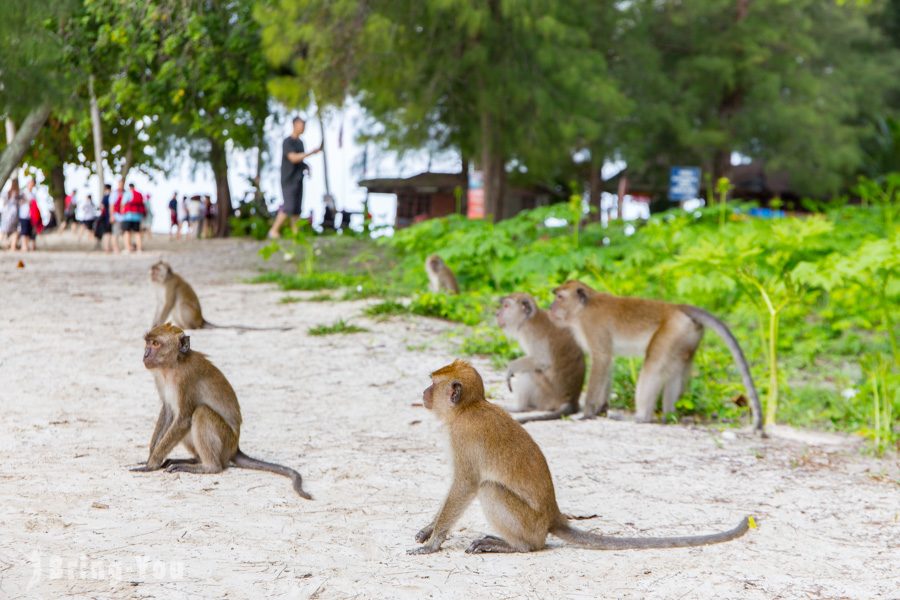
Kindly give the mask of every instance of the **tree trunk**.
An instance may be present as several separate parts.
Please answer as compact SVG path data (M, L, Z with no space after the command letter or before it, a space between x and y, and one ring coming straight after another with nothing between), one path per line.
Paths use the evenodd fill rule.
M0 157L0 182L5 183L13 171L19 164L51 112L51 107L49 103L44 103L31 110L16 133L15 138L7 146Z
M89 75L88 85L90 100L90 112L94 146L95 162L95 167L97 178L96 199L102 199L104 190L104 173L102 157L103 144L102 139L102 127L100 113L94 88L94 75Z
M485 207L486 215L495 221L500 220L504 217L504 199L506 179L505 164L504 158L496 148L496 142L492 116L485 111L481 116L482 154L482 166L484 185Z
M15 122L10 118L8 116L5 120L6 142L7 144L11 144L15 138L16 132ZM12 189L15 193L18 193L18 172L15 168L10 176L13 178Z
M589 179L589 198L590 204L596 206L597 211L595 217L588 216L590 220L602 220L602 204L601 200L602 192L602 182L601 173L602 161L594 154L599 154L592 151L591 155Z
M469 161L465 156L461 154L461 182L460 201L458 202L457 209L458 214L464 215L467 214L468 187Z
M133 165L133 151L134 137L129 136L125 154L125 159L120 176L123 183L125 182L130 171Z
M228 170L226 150L224 145L221 141L211 139L210 161L214 174L216 189L216 197L217 215L214 236L220 238L229 236L229 219L232 213L231 197L228 179Z
M328 169L327 156L326 151L324 146L325 142L325 127L323 118L320 109L317 104L317 116L319 120L322 144L323 173L326 195L331 196L330 190Z
M625 195L627 195L628 185L627 175L624 171L620 176L617 191L617 220L623 220L624 204Z
M50 169L49 188L49 192L53 201L57 219L57 222L61 224L65 222L65 183L64 164L61 161Z

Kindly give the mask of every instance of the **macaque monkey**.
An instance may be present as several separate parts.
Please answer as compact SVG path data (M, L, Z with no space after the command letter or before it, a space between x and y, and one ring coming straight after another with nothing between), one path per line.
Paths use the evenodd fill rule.
M409 554L426 554L438 551L453 525L477 495L487 520L501 537L489 535L472 541L466 553L507 552L531 552L544 547L548 533L581 547L608 550L684 547L719 543L741 537L751 525L747 517L731 530L700 536L654 538L631 538L609 537L573 528L558 507L551 475L543 453L524 428L499 407L485 400L482 378L470 364L458 360L432 373L432 384L423 393L423 404L443 421L450 438L454 473L448 496L432 522L417 533L415 538L422 546L410 550Z
M237 467L267 471L289 477L297 494L308 500L312 497L303 490L301 474L291 468L251 458L239 449L239 436L242 419L236 394L225 376L202 354L191 350L189 337L179 328L167 323L153 328L145 336L144 364L153 374L162 405L151 440L147 462L131 471L152 471L164 468L169 472L206 473L219 473L232 464ZM194 458L188 459L166 459L179 441Z
M265 328L234 325L217 325L208 321L203 317L198 297L192 287L180 276L174 272L169 264L161 260L151 266L150 271L150 279L157 287L157 309L151 327L155 327L164 323L169 322L182 329L221 328L244 330L286 330L291 329L286 327Z
M613 357L617 355L645 357L635 392L636 418L638 422L652 422L657 401L661 393L665 413L674 412L676 403L688 384L694 355L702 339L705 327L711 328L725 341L738 367L752 407L754 430L764 435L760 403L746 359L736 339L725 324L707 311L693 306L629 297L619 297L598 292L578 281L569 281L554 290L555 298L549 310L550 317L557 324L570 329L579 345L591 357L591 368L585 400L584 417L590 418L607 412L611 383Z
M436 293L443 291L452 294L459 294L459 288L454 274L438 255L432 254L425 260L425 269L428 276L430 290Z
M583 353L570 332L553 324L546 312L538 307L533 297L523 293L515 293L501 299L499 308L496 314L497 322L506 335L516 340L526 355L510 362L507 368L506 378L509 389L513 392L518 411L536 410L553 411L542 415L517 419L521 423L542 420L551 420L577 413L581 389L584 382L585 364Z

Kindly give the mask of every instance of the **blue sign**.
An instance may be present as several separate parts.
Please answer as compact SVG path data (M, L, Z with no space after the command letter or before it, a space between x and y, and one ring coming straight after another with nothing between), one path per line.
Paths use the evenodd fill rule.
M670 171L669 192L669 199L673 201L679 201L690 200L698 197L699 193L701 173L701 169L697 167L672 167Z

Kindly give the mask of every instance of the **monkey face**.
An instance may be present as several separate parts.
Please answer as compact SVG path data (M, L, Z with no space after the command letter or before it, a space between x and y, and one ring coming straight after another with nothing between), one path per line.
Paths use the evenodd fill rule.
M498 326L504 329L515 330L524 322L533 316L537 310L537 306L534 300L530 295L522 293L515 293L501 299L496 315Z
M454 362L432 373L432 385L423 392L423 403L426 408L434 410L442 418L446 418L461 405L484 400L484 388L483 381L480 375L469 363L456 359Z
M578 281L568 281L554 290L554 300L550 307L549 312L552 321L559 326L565 326L571 323L577 316L587 302L590 288Z
M438 272L443 263L442 259L437 255L430 255L426 260L426 268L434 272Z
M182 330L167 323L154 328L145 335L145 346L143 360L144 365L148 369L171 367L177 363L179 359L190 352L190 339Z
M160 261L151 266L150 271L150 278L152 282L161 283L171 274L171 268L167 263Z

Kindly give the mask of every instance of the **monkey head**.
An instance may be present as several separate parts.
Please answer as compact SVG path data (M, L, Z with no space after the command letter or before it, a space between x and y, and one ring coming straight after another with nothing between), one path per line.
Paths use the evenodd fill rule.
M457 359L452 363L431 373L432 383L423 393L423 403L426 408L434 411L443 419L448 418L453 412L466 405L484 400L484 385L480 374L467 362Z
M567 326L573 323L589 300L596 292L581 281L571 280L553 290L554 298L549 310L550 319L558 326Z
M437 254L433 254L428 256L426 260L426 268L432 272L437 273L443 265L443 260Z
M151 266L150 271L150 278L153 283L163 283L172 274L172 270L169 264L161 260Z
M528 294L522 293L514 293L501 298L496 315L497 323L500 328L510 332L514 332L526 321L531 318L537 313L538 309L537 305L533 297Z
M169 323L153 327L144 337L145 341L145 347L143 360L145 367L149 369L171 367L190 353L190 337L186 335L183 330Z

